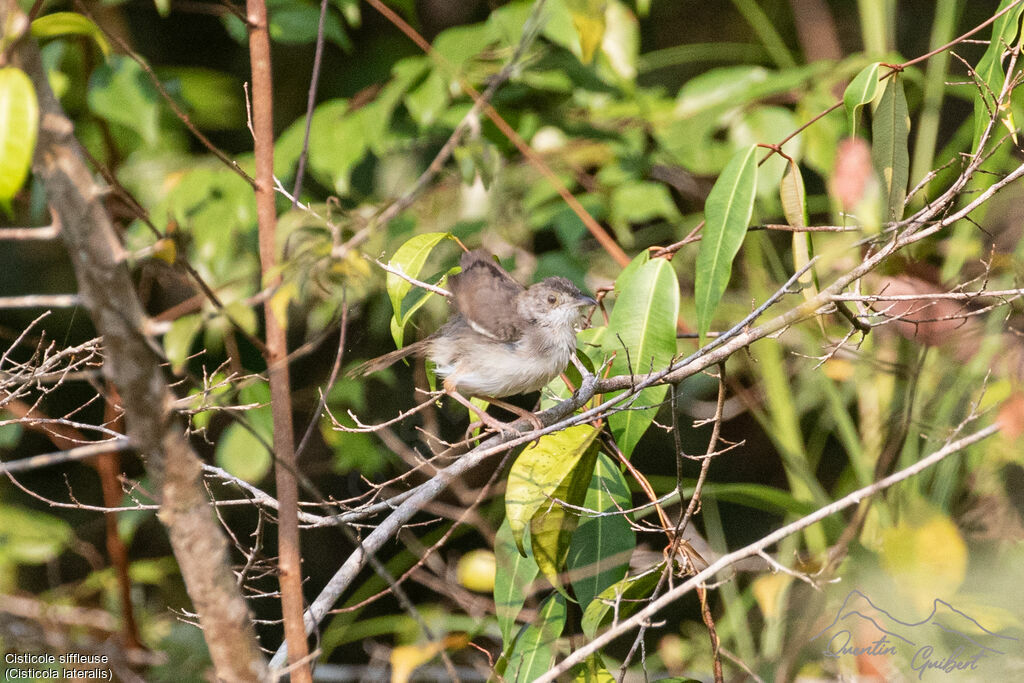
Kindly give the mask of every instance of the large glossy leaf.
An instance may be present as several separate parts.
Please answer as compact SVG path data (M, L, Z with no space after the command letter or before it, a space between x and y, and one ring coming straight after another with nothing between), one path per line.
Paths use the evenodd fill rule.
M563 592L559 575L566 567L570 545L579 520L579 513L558 503L551 503L540 507L530 520L530 539L534 557L540 570L552 585ZM577 508L584 504L589 484L592 478L597 454L597 444L592 444L569 470L551 494L550 498Z
M450 233L434 232L416 235L401 245L389 261L389 266L417 280L427 259L434 248L442 239L451 238ZM408 320L408 316L403 314L403 301L412 288L410 281L388 272L386 280L386 287L393 307L394 321L392 328L396 343L400 348L403 344L405 324ZM428 293L423 296L432 295Z
M981 92L974 94L974 133L972 147L972 152L979 152L977 148L982 134L987 126L996 106L996 98L1002 91L1005 79L1005 72L1002 65L1002 57L1007 48L1013 45L1017 39L1021 15L1024 10L1024 4L1019 4L996 20L993 24L990 44L975 68L975 72L980 80L979 88ZM1017 0L1001 0L997 11L1001 11L1014 4Z
M643 374L665 368L671 361L676 351L675 328L680 299L678 283L671 265L664 259L649 259L645 251L634 260L620 275L616 282L617 297L604 338L606 353L617 352L611 368L612 375ZM642 390L631 406L644 409L629 409L609 416L609 425L622 452L628 457L653 420L667 390L665 385L646 388Z
M631 498L628 486L618 466L605 454L599 454L584 504L585 509L602 513L606 516L583 516L572 538L567 562L574 593L581 606L586 607L598 594L624 577L628 568L630 555L636 544L636 536L626 516L615 512L631 507Z
M752 145L735 153L713 186L705 204L705 223L697 259L695 285L695 297L698 331L702 343L711 323L712 317L728 284L731 274L732 263L744 239L753 210L757 178L756 147Z
M650 595L658 583L664 567L663 562L644 574L625 578L604 590L586 607L581 622L581 627L587 638L594 638L600 628L616 618L621 621L642 606L642 601Z
M882 223L901 220L903 213L909 175L909 159L908 142L910 121L901 76L898 74L889 79L873 118L872 127L872 160L882 184L885 212Z
M23 185L30 169L38 128L38 105L35 91L30 79L23 71L14 67L0 68L0 206L6 206Z
M537 620L526 628L517 639L504 672L504 680L519 683L529 683L548 671L554 662L556 642L564 628L566 616L566 601L560 593L553 593L540 608Z
M562 431L542 436L535 445L527 448L520 454L510 469L505 496L506 515L516 546L521 554L525 556L524 534L534 516L540 511L555 506L552 500L556 491L571 476L573 471L589 452L598 433L595 427L588 425L577 425Z
M515 631L515 623L524 603L529 587L538 574L539 569L532 555L532 549L527 545L528 553L525 557L519 553L509 524L506 519L499 528L495 538L496 571L494 588L495 612L502 635L503 650L509 651Z
M35 19L31 25L31 35L39 40L67 35L80 35L90 38L99 48L105 57L111 53L109 44L99 27L90 19L83 15L75 12L56 12Z
M878 73L880 64L876 62L864 67L850 83L844 91L843 100L848 119L849 137L855 137L859 117L860 109L874 100L877 94L879 83L879 77Z

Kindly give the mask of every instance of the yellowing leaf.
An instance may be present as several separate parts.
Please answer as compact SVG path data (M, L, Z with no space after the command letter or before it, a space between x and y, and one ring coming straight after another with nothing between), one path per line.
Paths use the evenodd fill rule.
M32 82L24 72L14 67L0 68L0 205L7 205L23 185L30 169L38 130L38 103Z
M418 279L421 271L427 259L436 245L446 238L451 239L450 233L435 232L416 235L401 245L389 261L389 266L411 278ZM397 346L403 346L404 330L412 311L403 312L403 302L413 286L408 280L389 272L386 278L386 287L392 304L394 315L392 323L392 331ZM430 296L429 292L424 296Z
M284 282L272 295L269 301L269 305L271 310L281 326L287 329L288 321L288 307L292 300L296 299L299 294L297 283L291 282Z
M769 619L777 619L782 615L785 602L786 590L793 579L789 574L779 573L763 575L754 580L751 589L759 608L764 616Z
M524 533L539 508L553 505L552 497L555 492L589 450L598 433L597 429L589 425L578 425L559 432L542 436L534 446L526 448L518 457L510 469L505 497L506 517L520 554L526 555L523 543Z
M415 669L431 660L446 649L458 649L466 646L470 639L464 634L448 635L438 642L410 645L403 645L393 648L390 657L392 683L404 683L409 680Z
M99 27L90 19L83 15L75 12L56 12L38 18L31 23L31 35L38 40L66 35L80 35L90 38L105 56L110 55L110 46Z
M585 63L591 62L597 49L601 44L606 30L605 12L607 3L603 0L566 0L566 4L572 17L573 24L579 36L581 51L581 60Z
M911 596L915 604L922 608L930 605L935 598L949 598L964 581L967 565L967 547L956 526L946 515L935 514L922 523L904 522L882 532L881 562L884 569L898 584L903 591Z

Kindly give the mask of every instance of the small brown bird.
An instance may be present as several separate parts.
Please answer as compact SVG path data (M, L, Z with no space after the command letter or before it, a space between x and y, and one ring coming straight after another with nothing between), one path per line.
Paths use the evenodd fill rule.
M536 425L540 424L535 416L496 399L539 390L565 369L576 349L575 332L580 319L580 307L597 303L564 277L549 277L527 288L523 287L483 249L463 254L460 261L461 272L447 278L452 295L453 315L445 325L424 339L364 363L353 370L352 375L368 375L410 355L425 356L434 362L437 375L444 378L444 391L478 414L486 425L499 429L508 429L472 405L464 396L481 398L529 419Z

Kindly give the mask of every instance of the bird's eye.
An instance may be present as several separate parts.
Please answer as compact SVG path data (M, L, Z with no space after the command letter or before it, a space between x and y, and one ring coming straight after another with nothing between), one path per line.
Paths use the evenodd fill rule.
M547 298L547 300L548 304L554 306L557 302L557 296L553 294L549 294Z

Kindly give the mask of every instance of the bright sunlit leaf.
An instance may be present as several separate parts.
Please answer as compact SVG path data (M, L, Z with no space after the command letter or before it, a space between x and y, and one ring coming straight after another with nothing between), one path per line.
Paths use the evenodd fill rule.
M33 84L24 72L14 67L0 68L0 206L7 206L24 183L30 170L38 129L38 104Z

